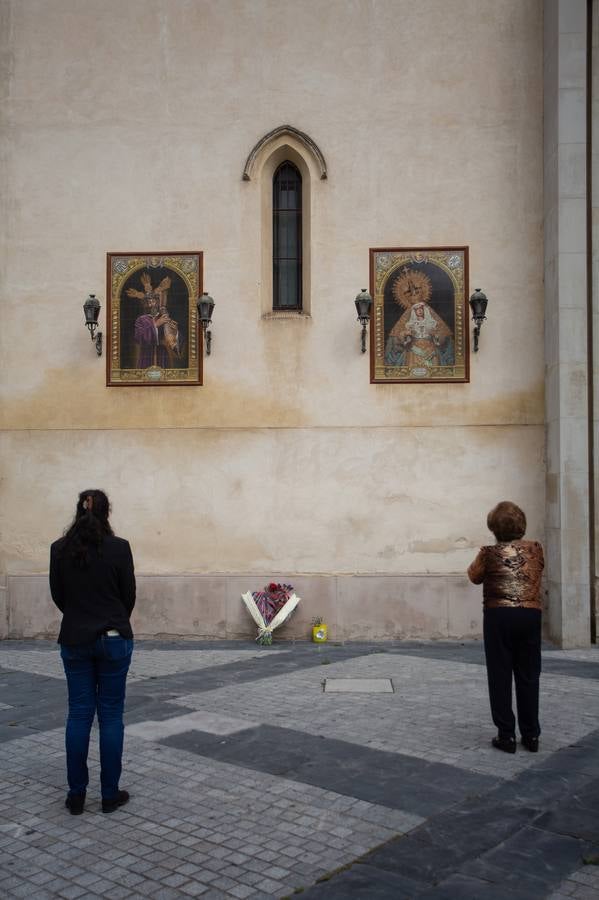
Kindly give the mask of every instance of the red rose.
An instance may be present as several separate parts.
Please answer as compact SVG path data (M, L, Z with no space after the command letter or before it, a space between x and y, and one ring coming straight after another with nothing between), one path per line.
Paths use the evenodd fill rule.
M272 593L273 592L277 591L279 589L279 585L278 584L273 582L268 585L268 591Z

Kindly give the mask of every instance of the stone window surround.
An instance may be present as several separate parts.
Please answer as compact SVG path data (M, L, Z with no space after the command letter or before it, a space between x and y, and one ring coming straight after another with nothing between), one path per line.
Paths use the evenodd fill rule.
M327 179L327 169L323 154L313 140L307 135L291 126L279 126L259 140L248 156L243 173L243 181L257 183L260 193L261 272L260 307L262 318L267 320L284 319L311 319L311 223L313 186ZM303 310L273 310L273 285L272 262L273 233L272 228L272 186L274 174L279 166L287 160L297 166L302 178L302 235L303 255L302 278Z

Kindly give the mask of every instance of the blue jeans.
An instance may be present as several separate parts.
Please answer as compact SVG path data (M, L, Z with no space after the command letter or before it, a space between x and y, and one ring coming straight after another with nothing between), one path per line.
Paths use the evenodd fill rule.
M118 794L124 734L123 716L126 680L133 648L133 641L119 636L103 635L91 643L80 645L61 645L61 653L67 681L69 707L66 730L67 775L70 795L84 795L89 781L87 763L90 733L94 717L97 710L100 736L101 793L104 800L114 799Z

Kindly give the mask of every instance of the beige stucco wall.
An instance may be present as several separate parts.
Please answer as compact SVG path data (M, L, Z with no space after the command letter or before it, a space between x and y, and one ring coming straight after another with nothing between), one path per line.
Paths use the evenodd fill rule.
M132 540L139 572L149 576L252 576L254 589L272 574L416 578L429 598L438 595L438 575L460 574L487 533L483 517L495 501L508 496L526 507L532 536L543 538L542 65L541 3L516 0L378 0L203 2L196 0L16 0L2 4L5 113L3 184L7 200L2 223L2 553L0 569L11 583L46 570L48 542L68 523L77 490L96 484L111 493L116 529ZM370 385L367 356L361 355L352 297L368 283L368 247L469 245L471 288L481 286L491 298L480 351L471 361L471 383L463 385ZM204 387L106 388L104 370L82 325L81 303L90 291L104 299L106 251L204 250L204 286L215 298L213 353L205 362ZM328 180L311 179L311 318L262 319L261 183L240 180L247 153L264 133L287 122L314 138L328 161ZM335 593L339 633L356 637L361 613ZM465 586L451 601L458 612L473 601ZM415 632L446 634L424 617ZM400 633L390 610L386 633ZM154 631L168 631L157 611ZM321 612L307 592L306 610Z

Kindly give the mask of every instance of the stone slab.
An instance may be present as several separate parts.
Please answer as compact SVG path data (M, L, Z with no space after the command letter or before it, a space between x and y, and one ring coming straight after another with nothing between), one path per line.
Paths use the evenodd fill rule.
M536 826L552 832L579 838L599 845L599 819L597 801L597 786L599 782L594 785L589 785L582 802L579 798L572 798L567 807L561 805L539 817L536 822Z
M132 625L135 635L185 635L208 638L224 637L226 633L226 583L223 577L177 575L173 576L138 576L137 581L137 599L132 618Z
M145 740L159 740L174 735L194 730L198 730L214 735L231 735L255 727L256 723L244 721L239 719L204 711L196 711L185 715L177 716L159 721L146 721L127 726L126 732L131 736L139 737Z
M32 575L14 576L10 575L7 580L7 601L8 637L15 639L32 637L39 638L57 638L60 626L61 614L51 599L47 575Z
M5 575L0 576L0 640L8 639L8 630L9 626L8 615L8 593L6 583L7 579Z
M450 578L446 580L447 607L447 633L450 638L474 638L482 636L483 626L482 589L480 585L473 585L465 575Z
M418 894L418 900L472 900L506 900L506 896L511 900L546 900L547 896L546 887L541 884L535 886L528 883L524 886L510 885L509 892L501 885L491 884L485 880L461 874L455 874L444 880L431 889Z
M368 865L358 864L332 880L320 882L313 887L302 893L302 899L322 898L322 900L365 900L412 900L422 889L422 884L406 876L381 870Z
M404 838L390 841L385 845L370 852L362 860L370 866L406 876L422 883L423 887L432 885L455 870L462 860L456 856L455 848L446 847L439 843L432 848L418 840L418 831L416 830ZM467 844L462 853L469 855Z
M409 638L425 633L431 638L447 638L447 581L453 577L417 576L354 576L338 578L338 628L342 639L380 639L385 635L391 638Z
M415 839L429 844L435 848L444 847L454 852L456 861L461 858L466 858L483 853L510 837L514 832L539 817L540 807L501 802L499 795L501 788L488 794L486 799L478 797L466 801L459 806L445 813L441 813L418 829L414 834Z
M573 837L552 833L533 827L526 826L518 831L508 839L481 857L466 864L462 869L464 873L509 887L513 884L530 884L531 889L542 884L551 885L559 882L565 871L569 871L581 865L584 855L592 851L592 845Z
M419 817L425 817L451 807L466 794L489 790L497 783L497 779L405 755L377 750L344 741L309 734L288 728L261 725L257 728L230 735L224 742L215 736L192 731L164 738L164 743L206 757L212 757L257 771L281 776L297 782L331 789L340 794L357 798Z

